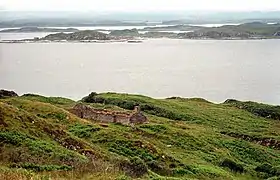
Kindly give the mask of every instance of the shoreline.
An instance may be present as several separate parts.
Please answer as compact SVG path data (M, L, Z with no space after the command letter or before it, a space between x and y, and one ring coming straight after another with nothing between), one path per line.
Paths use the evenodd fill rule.
M160 38L156 38L136 39L131 39L111 40L67 40L54 40L56 41L48 40L35 41L29 40L0 40L0 43L5 44L15 44L22 43L20 44L27 43L103 43L127 43L143 43L148 40L190 40L188 41L196 40L209 41L213 40L218 41L244 41L248 40L252 41L257 40L280 40L280 38L225 38L221 39L205 38L167 38L164 37Z
M203 38L191 39L173 38L147 38L149 39L139 40L97 40L79 41L80 40L70 41L63 40L57 41L30 41L12 40L0 40L0 43L3 44L30 44L30 43L34 44L39 43L37 44L48 43L48 44L55 43L95 43L99 44L110 43L122 43L139 44L149 40L178 40L197 41L239 41L248 41L267 40L280 40L279 38L263 38L245 39L219 39Z

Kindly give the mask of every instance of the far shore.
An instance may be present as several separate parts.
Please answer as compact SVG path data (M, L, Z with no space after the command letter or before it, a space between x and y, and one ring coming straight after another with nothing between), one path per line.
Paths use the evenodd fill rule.
M0 40L0 43L13 43L11 44L20 43L144 43L145 41L152 40L187 40L191 41L200 40L208 40L227 41L233 41L242 40L240 41L249 40L280 40L276 38L233 38L214 39L212 38L195 38L191 39L173 38L167 38L163 37L161 38L154 38L136 39L132 39L134 40L129 39L111 40L53 40L55 41L47 40L4 40Z

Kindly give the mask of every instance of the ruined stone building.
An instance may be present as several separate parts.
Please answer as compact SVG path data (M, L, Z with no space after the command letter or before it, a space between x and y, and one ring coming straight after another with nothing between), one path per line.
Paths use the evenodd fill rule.
M137 124L141 124L146 122L148 121L146 117L142 114L139 106L135 106L135 110L131 113L115 111L111 111L103 109L96 109L90 106L82 104L77 104L69 111L72 113L76 115L81 118L98 121L100 122L107 123L119 123L127 125Z

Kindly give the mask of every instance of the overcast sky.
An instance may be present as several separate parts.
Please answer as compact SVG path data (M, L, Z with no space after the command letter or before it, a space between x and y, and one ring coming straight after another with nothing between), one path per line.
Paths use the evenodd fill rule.
M35 10L42 11L40 10L71 11L86 11L90 10L99 11L149 11L153 10L159 11L182 10L207 10L212 11L216 10L221 11L234 11L269 10L280 10L280 0L0 0L0 5L1 9L10 10L22 10L26 11Z

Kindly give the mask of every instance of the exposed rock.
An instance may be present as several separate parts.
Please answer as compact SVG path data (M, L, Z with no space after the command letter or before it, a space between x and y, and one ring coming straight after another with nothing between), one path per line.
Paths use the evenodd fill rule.
M69 111L72 113L81 118L92 120L95 120L104 123L119 123L127 125L140 124L147 122L147 118L140 111L140 107L136 106L134 111L135 112L131 113L122 112L97 109L94 108L90 106L82 104L77 104Z
M116 30L111 31L109 35L114 36L128 37L135 36L140 36L140 35L137 29L133 28L135 29Z
M228 136L240 139L251 142L262 145L263 146L270 147L275 149L279 149L280 151L280 141L276 140L272 138L268 138L256 137L248 135L235 133L231 132L221 132L221 134L228 135Z
M18 96L14 91L2 90L0 90L0 98L13 97L14 97Z
M276 32L275 32L274 36L280 36L280 31Z

